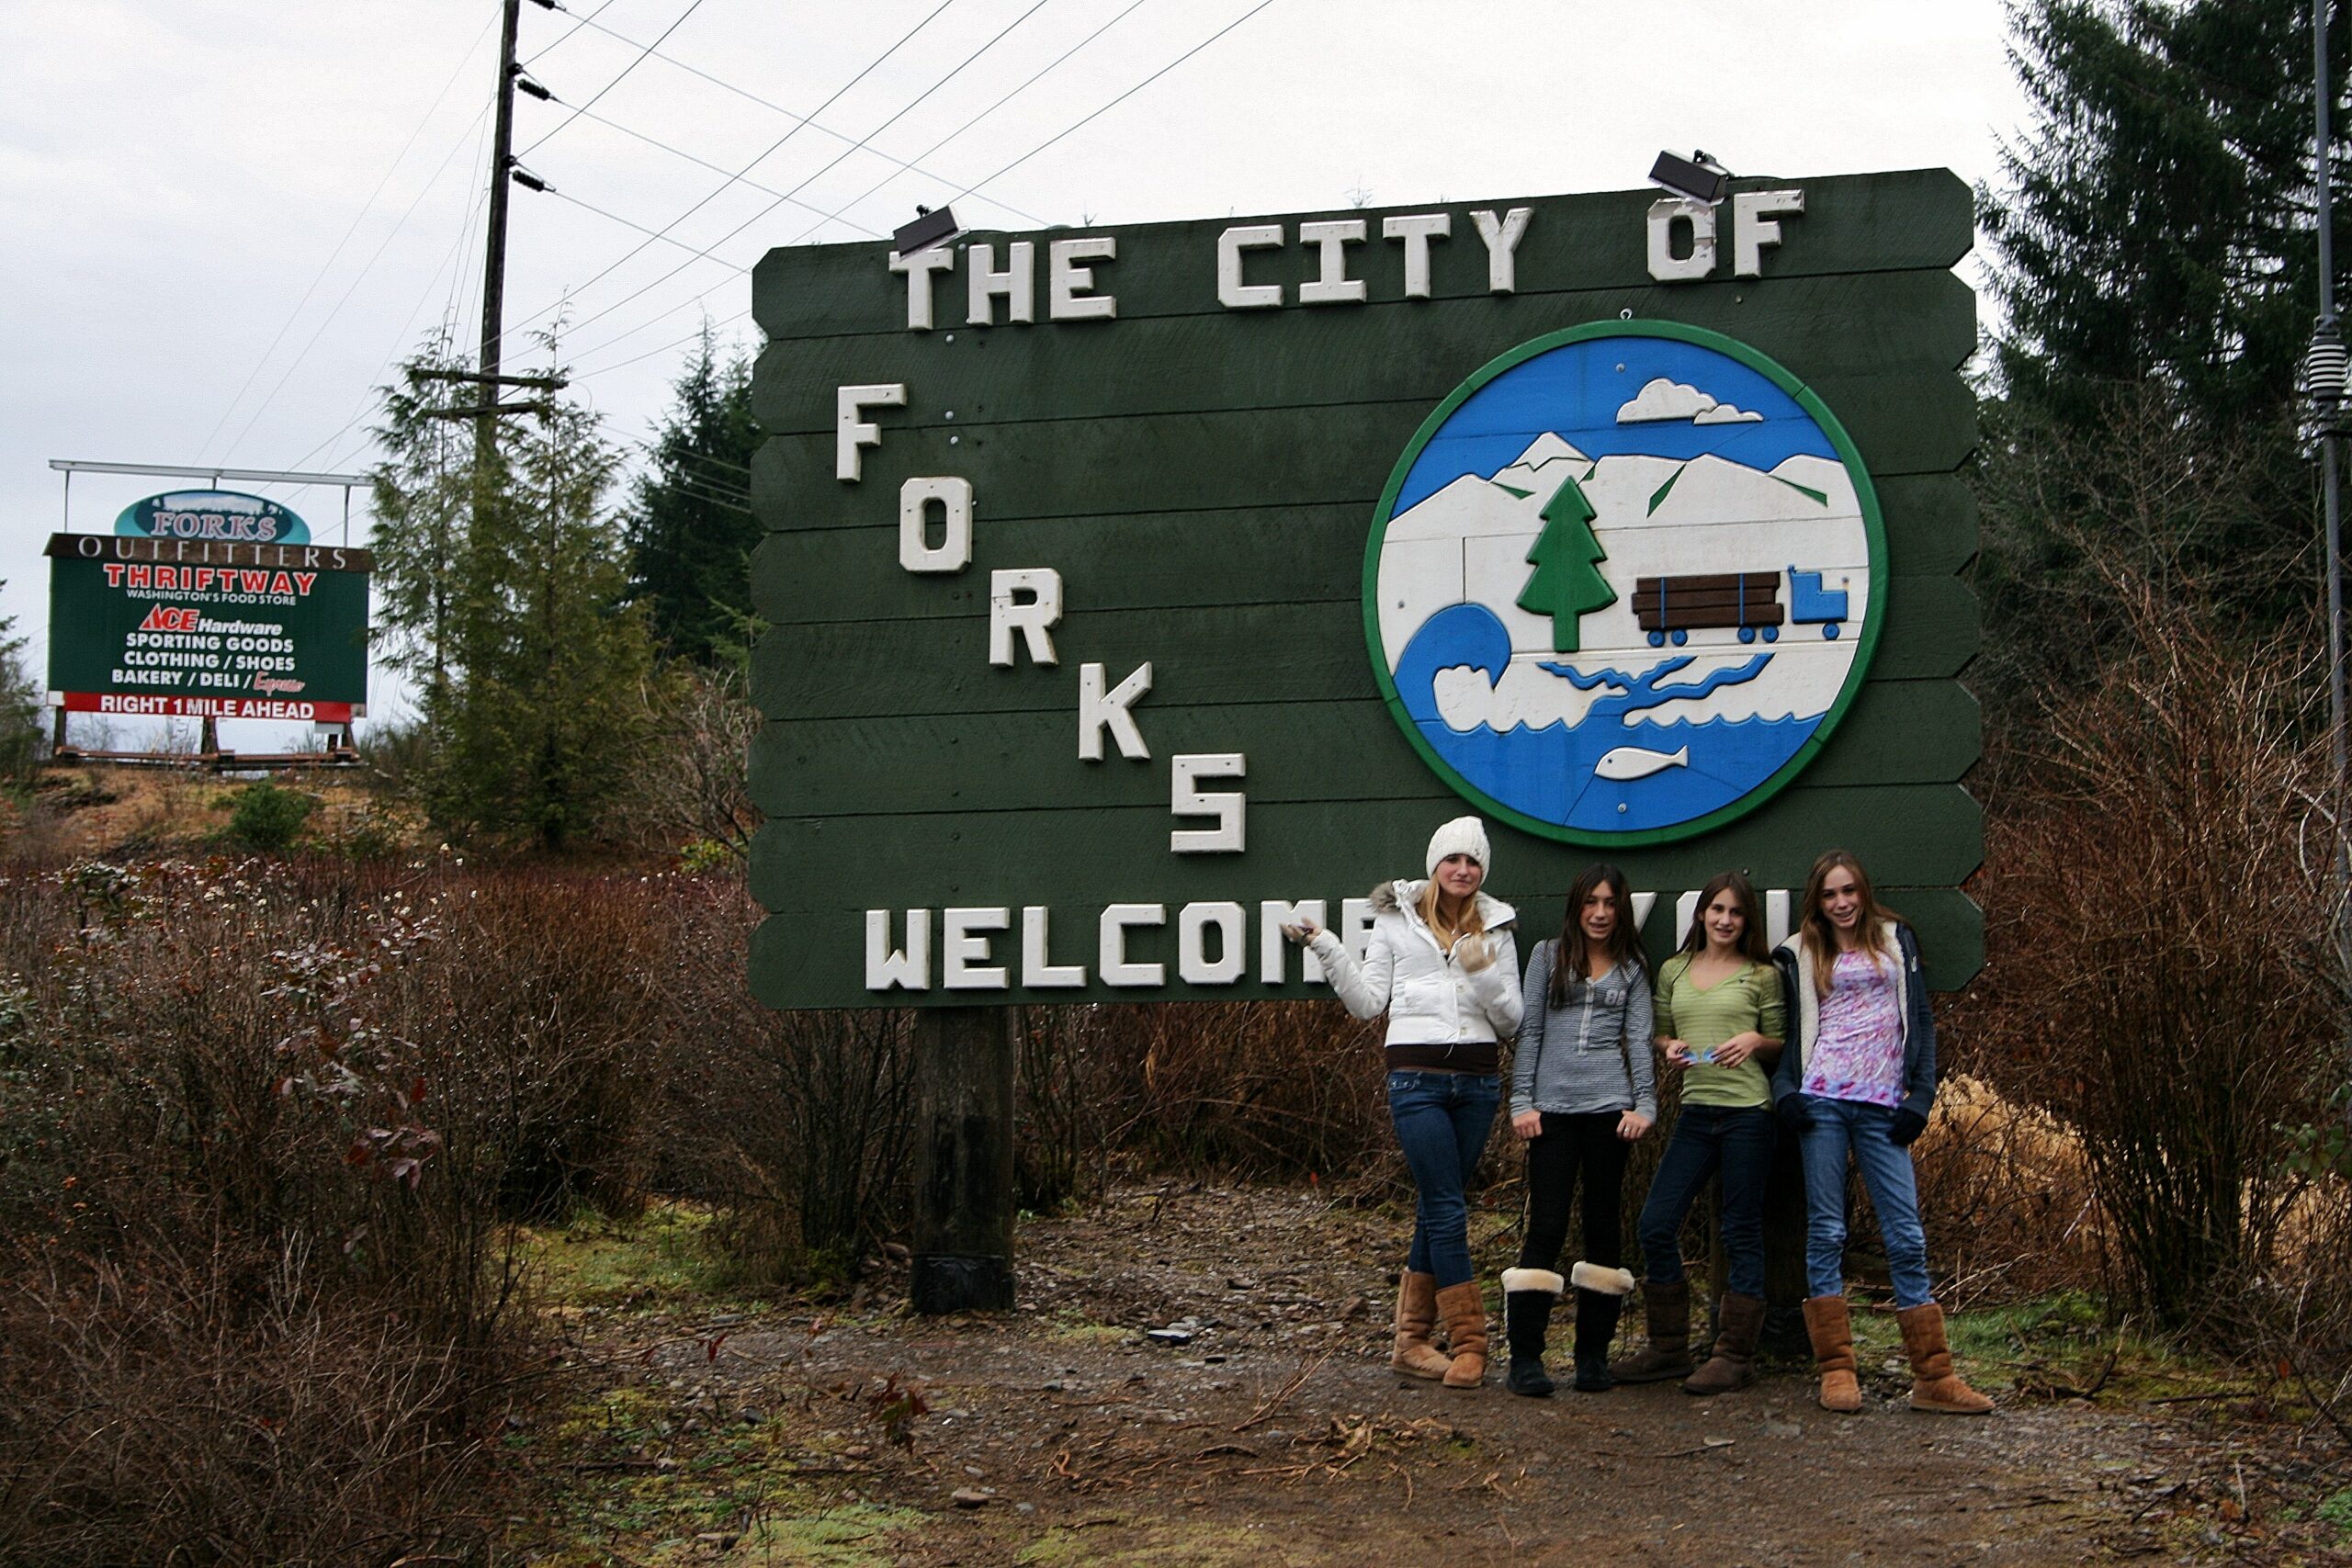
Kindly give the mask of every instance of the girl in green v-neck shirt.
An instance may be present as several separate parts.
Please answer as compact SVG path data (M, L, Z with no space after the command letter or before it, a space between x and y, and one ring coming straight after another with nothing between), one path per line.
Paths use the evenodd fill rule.
M1745 1032L1777 1041L1785 1035L1784 1009L1779 975L1771 964L1748 962L1744 967L1703 988L1691 980L1692 953L1675 953L1659 969L1654 1016L1656 1035L1662 1040L1679 1040L1688 1048L1681 1097L1683 1103L1720 1107L1770 1109L1771 1100L1766 1063L1751 1053L1731 1066L1713 1061L1713 1049Z
M1696 917L1679 952L1660 967L1654 1014L1656 1037L1669 1069L1683 1075L1682 1102L1637 1224L1646 1278L1642 1288L1648 1331L1648 1347L1609 1369L1617 1381L1637 1382L1682 1376L1685 1392L1711 1395L1744 1387L1753 1381L1753 1354L1765 1314L1761 1210L1776 1138L1768 1074L1786 1032L1780 978L1764 942L1759 900L1744 876L1728 871L1710 879L1698 895ZM1679 1235L1692 1205L1719 1172L1721 1177L1721 1235L1726 1257L1726 1279L1711 1281L1723 1293L1713 1356L1695 1369L1690 1351L1690 1287L1679 1253Z

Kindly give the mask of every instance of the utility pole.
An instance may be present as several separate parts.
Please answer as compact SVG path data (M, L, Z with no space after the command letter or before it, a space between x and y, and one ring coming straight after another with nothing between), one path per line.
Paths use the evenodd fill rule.
M510 169L514 162L512 148L517 39L521 0L503 0L502 35L488 208L488 222L479 370L482 378L476 425L477 469L486 476L497 451L496 413L503 332L503 306ZM482 504L482 491L477 487L477 509Z

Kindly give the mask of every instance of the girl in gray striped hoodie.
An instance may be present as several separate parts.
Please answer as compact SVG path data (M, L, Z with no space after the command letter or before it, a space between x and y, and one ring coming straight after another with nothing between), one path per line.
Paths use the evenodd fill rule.
M1641 955L1625 877L1612 865L1593 865L1579 874L1570 891L1561 936L1537 945L1524 972L1522 1023L1514 1049L1510 1106L1513 1131L1528 1146L1528 1215L1518 1266L1502 1273L1510 1359L1508 1386L1516 1393L1542 1398L1554 1391L1542 1359L1552 1306L1571 1284L1576 1289L1575 1389L1597 1393L1613 1387L1606 1355L1634 1277L1622 1267L1620 1193L1631 1143L1645 1135L1656 1121L1651 982ZM1576 1263L1567 1280L1556 1271L1580 1179L1586 1258Z

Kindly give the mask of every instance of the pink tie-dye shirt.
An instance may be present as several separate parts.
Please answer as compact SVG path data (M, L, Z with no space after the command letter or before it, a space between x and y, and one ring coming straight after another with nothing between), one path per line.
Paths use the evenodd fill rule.
M1881 961L1871 952L1858 950L1838 953L1834 964L1830 989L1819 1010L1818 1037L1806 1055L1803 1089L1807 1095L1891 1107L1902 1103L1902 1030L1893 963Z

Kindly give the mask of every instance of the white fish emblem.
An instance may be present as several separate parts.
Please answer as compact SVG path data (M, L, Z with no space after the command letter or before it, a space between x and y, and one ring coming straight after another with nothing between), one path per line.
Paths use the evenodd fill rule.
M1689 763L1689 748L1687 744L1671 754L1633 746L1617 747L1603 754L1596 763L1595 773L1598 777L1624 781L1639 779L1672 767L1687 767Z

